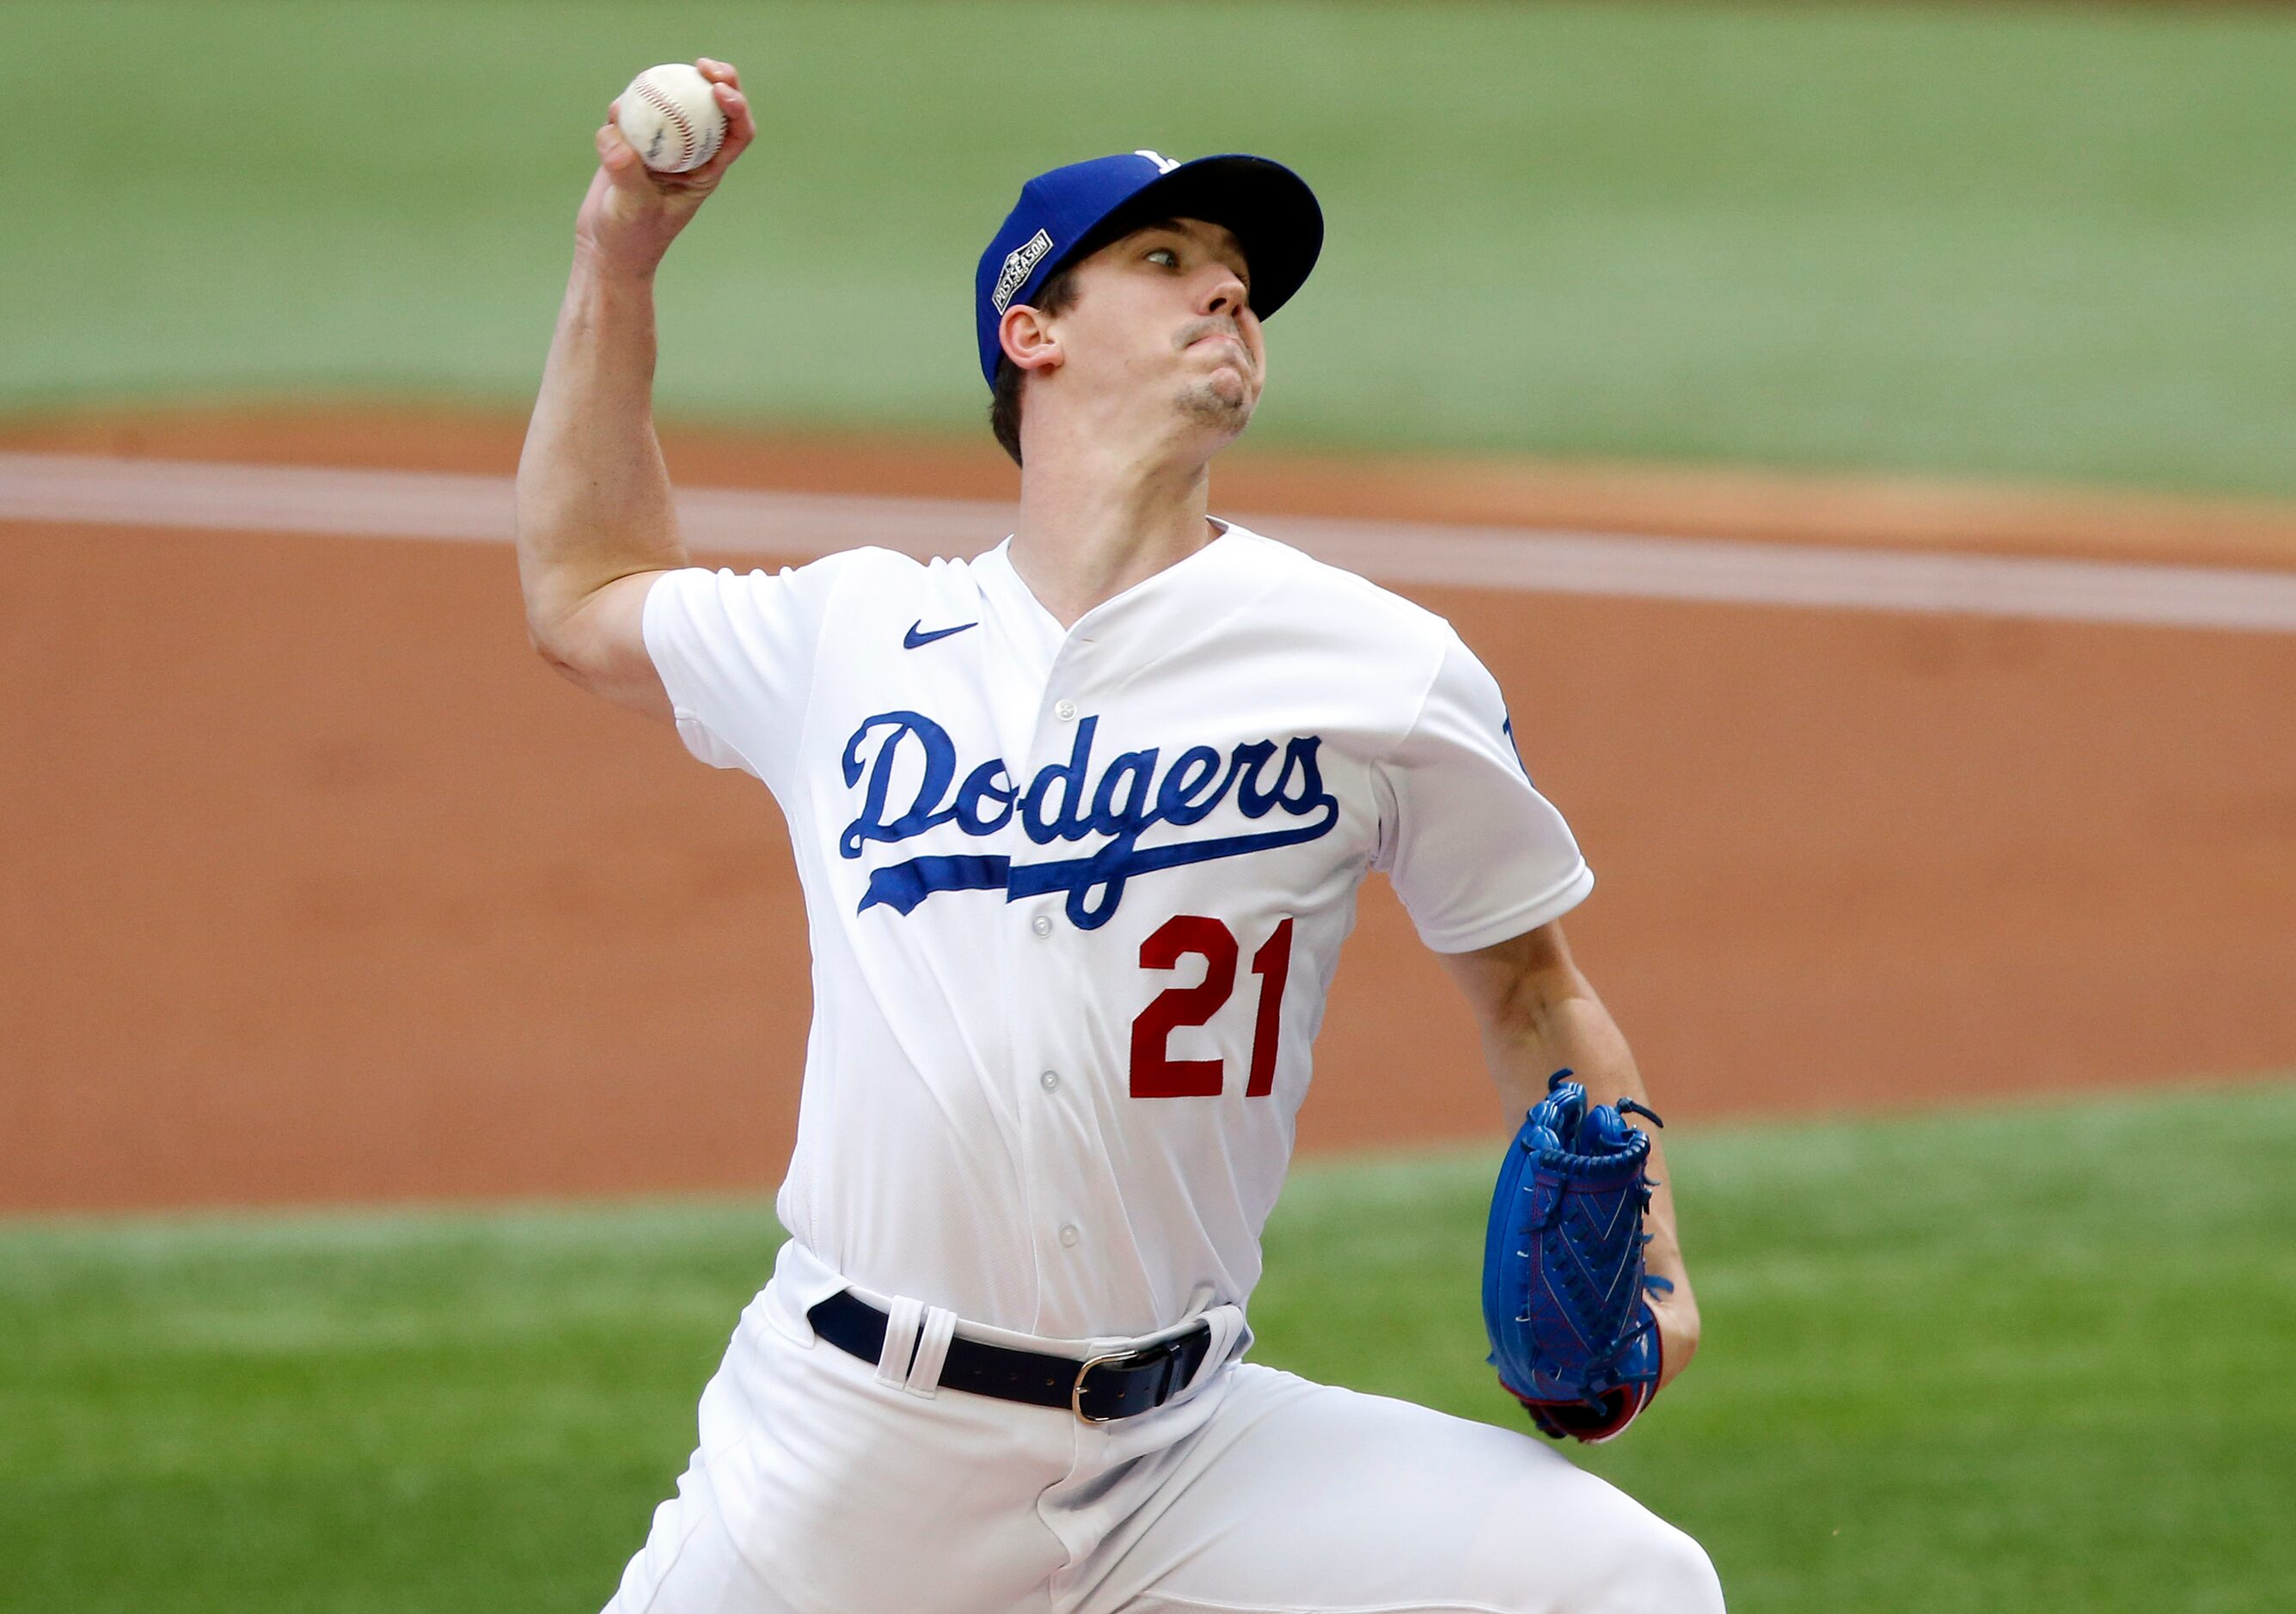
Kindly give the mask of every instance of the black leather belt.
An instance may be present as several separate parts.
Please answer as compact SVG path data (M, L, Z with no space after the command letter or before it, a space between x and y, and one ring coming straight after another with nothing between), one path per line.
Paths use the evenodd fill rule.
M1142 1349L1101 1356L1084 1361L952 1337L938 1382L942 1387L1037 1405L1067 1408L1086 1423L1105 1423L1159 1408L1189 1383L1210 1349L1212 1331L1207 1323L1186 1333ZM888 1327L887 1314L848 1291L841 1291L811 1307L807 1315L819 1336L850 1355L875 1364L882 1356Z

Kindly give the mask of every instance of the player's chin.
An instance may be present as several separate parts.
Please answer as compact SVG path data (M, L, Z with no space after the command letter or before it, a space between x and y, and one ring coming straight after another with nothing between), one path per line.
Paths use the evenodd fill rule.
M1223 366L1210 374L1184 385L1178 396L1179 409L1185 417L1202 427L1220 430L1232 437L1241 432L1248 423L1258 401L1259 389L1233 366Z

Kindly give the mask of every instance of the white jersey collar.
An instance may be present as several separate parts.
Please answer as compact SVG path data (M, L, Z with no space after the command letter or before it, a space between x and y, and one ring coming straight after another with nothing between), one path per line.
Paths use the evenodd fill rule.
M1172 643L1182 629L1191 637L1257 591L1253 585L1264 565L1268 541L1234 523L1211 516L1218 533L1201 547L1092 608L1066 630L1029 589L1010 561L1011 536L973 561L972 570L985 596L1015 630L1026 626L1043 635L1054 651L1070 639L1086 644L1117 633L1145 632L1160 642Z

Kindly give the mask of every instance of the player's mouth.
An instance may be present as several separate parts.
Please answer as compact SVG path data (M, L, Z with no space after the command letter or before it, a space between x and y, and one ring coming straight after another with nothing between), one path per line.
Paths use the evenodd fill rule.
M1237 329L1233 319L1200 319L1196 324L1180 328L1180 348L1199 347L1205 342L1234 342L1238 351L1242 351L1245 358L1251 358L1251 349L1244 346L1244 333Z
M1182 331L1180 345L1185 352L1209 343L1222 343L1233 346L1246 369L1253 365L1250 350L1233 323L1222 320L1188 326Z

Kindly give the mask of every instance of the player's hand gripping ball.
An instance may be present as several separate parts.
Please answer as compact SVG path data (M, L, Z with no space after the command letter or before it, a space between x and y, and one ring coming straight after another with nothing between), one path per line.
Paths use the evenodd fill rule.
M1643 1219L1650 1203L1649 1136L1624 1118L1636 1113L1661 1126L1655 1115L1630 1100L1589 1108L1584 1088L1564 1069L1550 1078L1549 1094L1529 1112L1501 1167L1487 1230L1482 1300L1491 1356L1503 1386L1522 1401L1539 1430L1550 1436L1598 1443L1621 1433L1657 1391L1661 1340L1644 1289L1669 1290L1669 1282L1644 1273Z
M674 63L652 67L637 76L618 99L616 126L650 170L681 175L703 166L718 152L726 129L726 114L714 95L710 82L692 64Z

